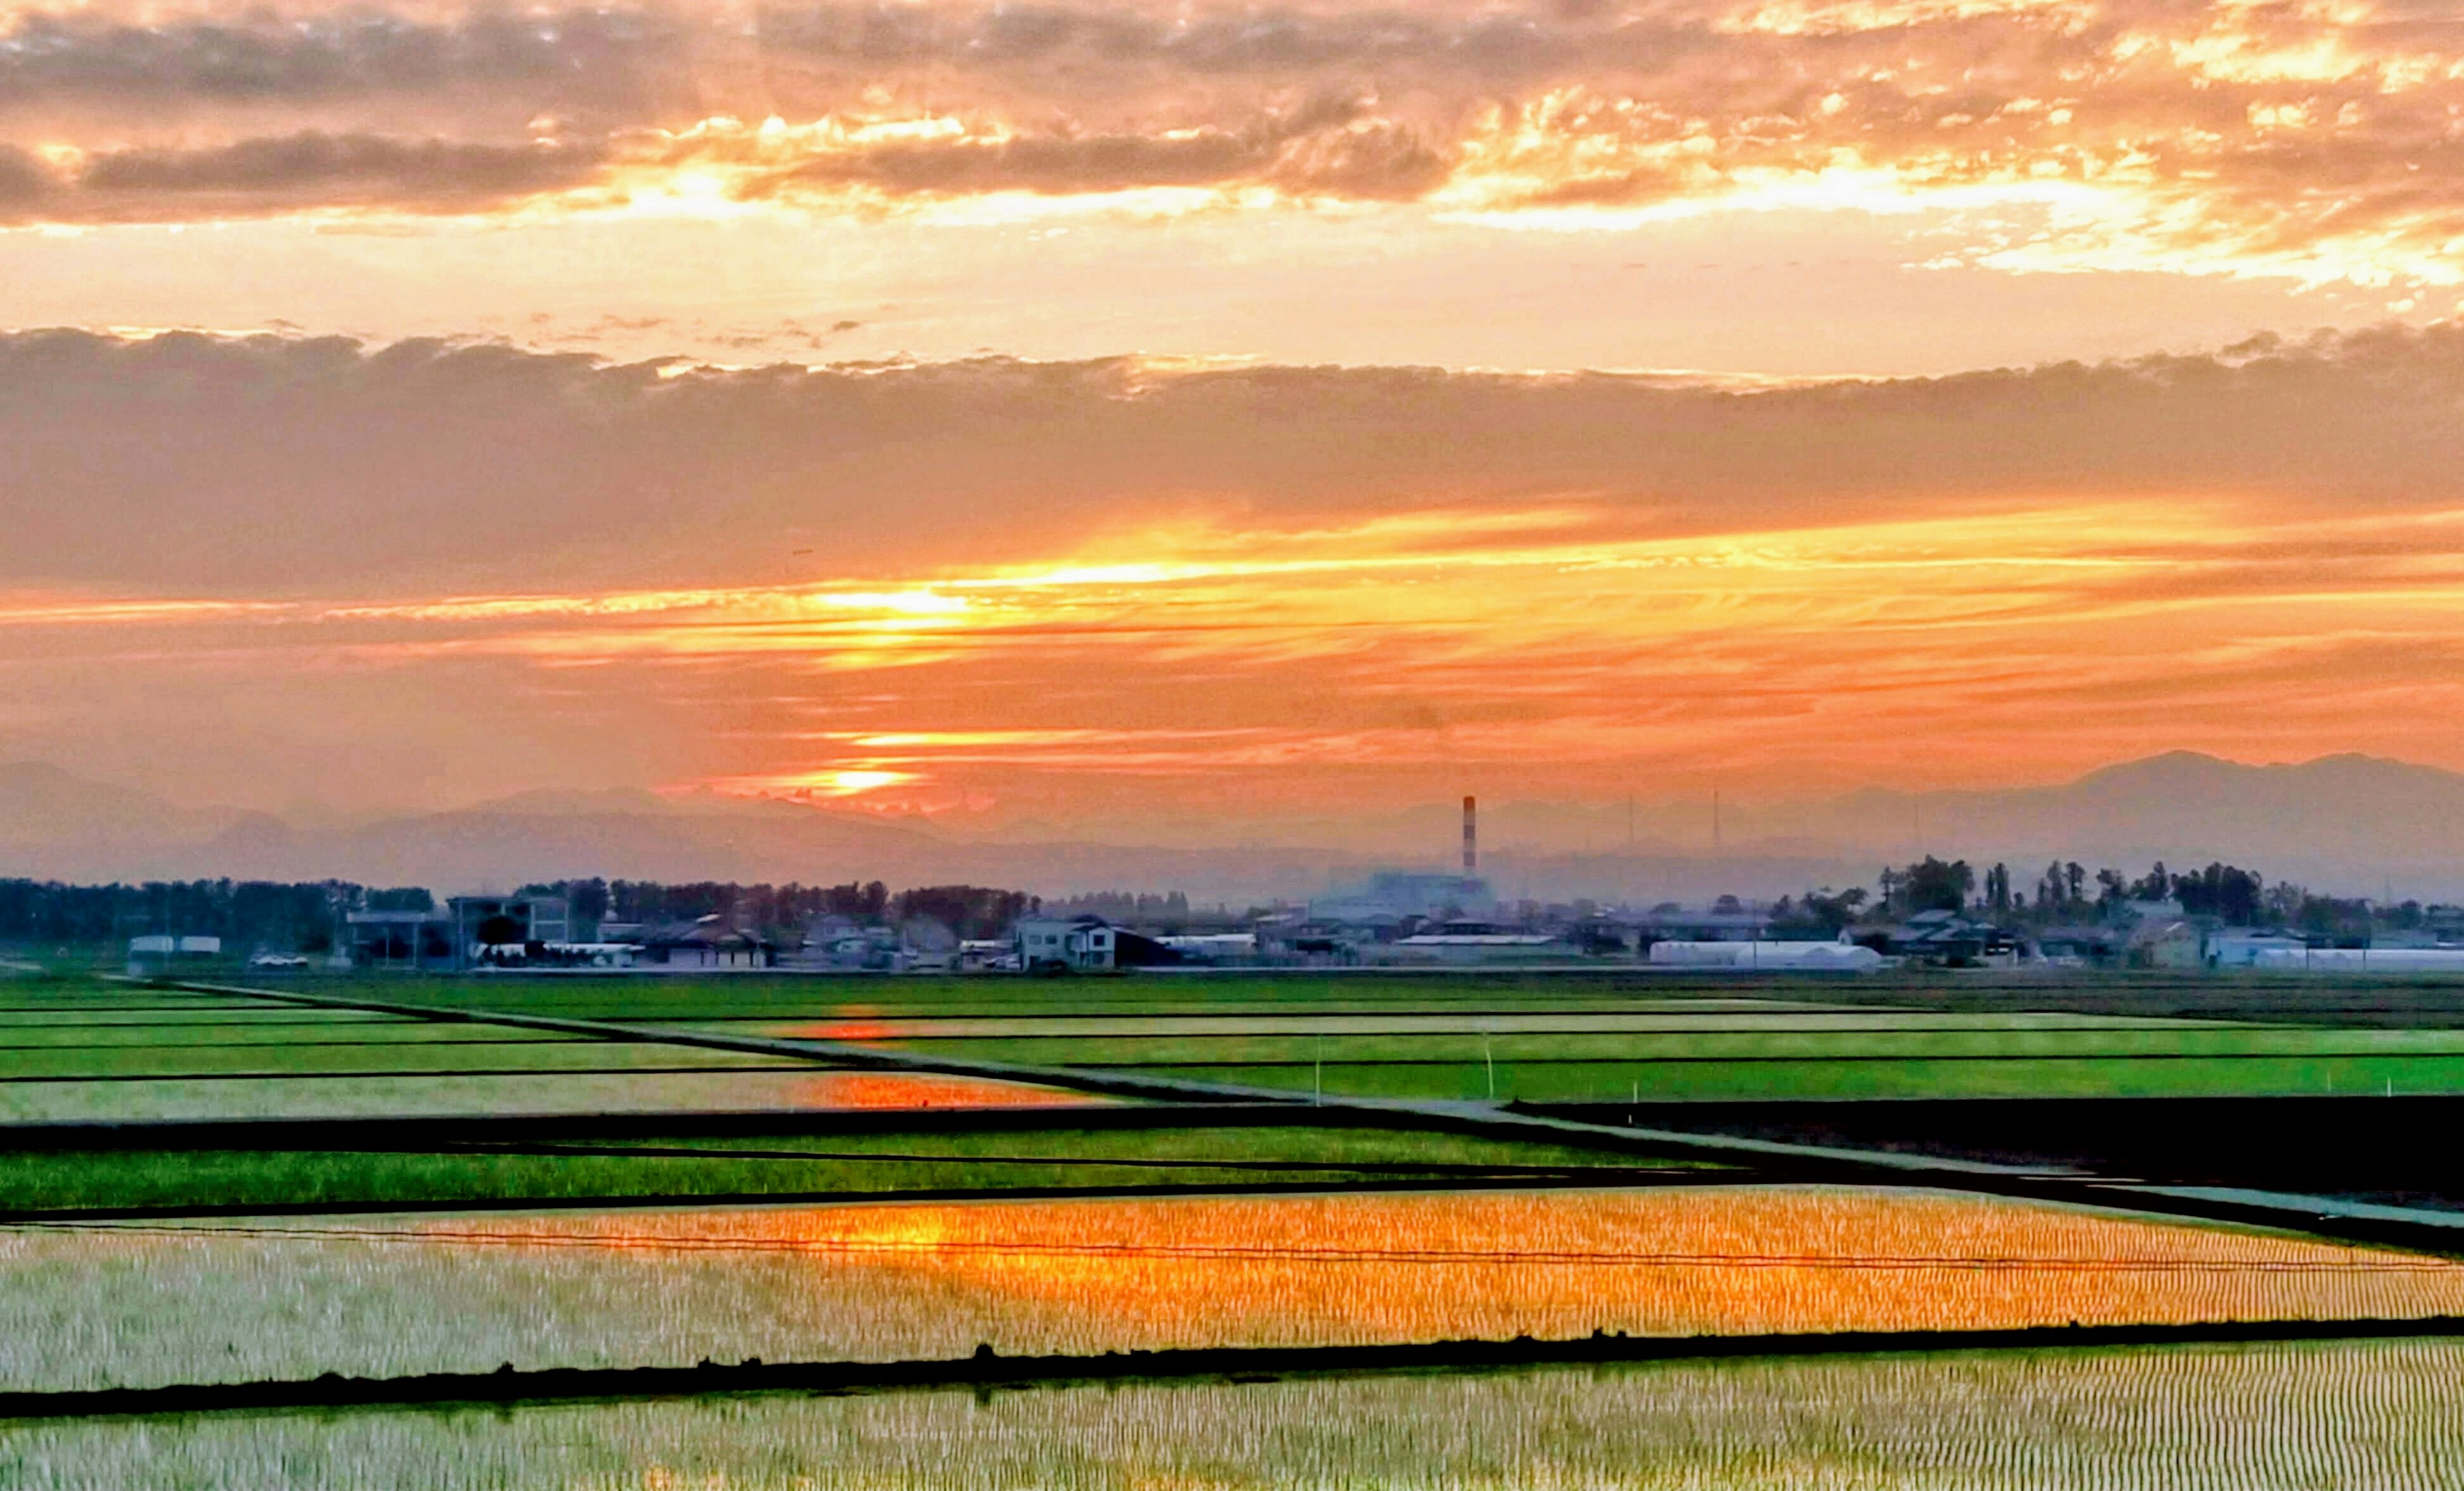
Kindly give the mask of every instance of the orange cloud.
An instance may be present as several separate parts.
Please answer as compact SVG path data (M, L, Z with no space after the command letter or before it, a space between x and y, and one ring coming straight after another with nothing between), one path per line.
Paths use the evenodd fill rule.
M44 335L0 339L0 499L24 517L0 563L0 648L20 751L71 760L101 750L297 755L354 782L368 741L504 785L635 782L1090 823L1143 812L1222 818L1415 801L1486 780L1529 795L1609 796L1716 773L1738 792L1793 793L1880 780L2011 782L2183 745L2262 758L2354 748L2457 765L2464 583L2464 332L2443 329L2242 346L2214 355L1918 380L1725 389L1652 378L998 362L752 372L615 367L496 349Z
M0 222L75 224L317 214L929 210L1004 199L1274 210L1403 202L1498 226L1624 229L1661 216L1782 208L1946 215L1941 261L2013 271L2142 270L2433 286L2456 283L2464 170L2450 121L2464 101L2464 44L2399 6L2132 0L2094 8L2016 0L1759 0L1540 8L1017 8L937 2L906 7L668 8L504 15L444 11L115 16L106 11L18 11L0 20Z

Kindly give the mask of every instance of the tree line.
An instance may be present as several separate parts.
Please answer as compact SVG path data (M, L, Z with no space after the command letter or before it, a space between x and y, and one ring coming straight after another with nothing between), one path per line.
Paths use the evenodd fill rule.
M1776 924L1831 935L1859 922L1896 921L1928 911L1965 913L2006 923L2049 925L2119 921L2132 902L2171 902L2186 916L2212 919L2233 925L2287 929L2325 938L2365 935L2377 925L2407 929L2422 926L2431 911L2413 900L2390 905L2317 895L2296 882L2267 882L2259 872L2221 862L2186 872L2171 871L2160 860L2140 877L2108 867L2090 872L2078 861L2054 860L2023 890L2006 864L1996 862L1980 874L1969 861L1927 857L1918 862L1881 869L1876 893L1859 886L1837 892L1828 887L1782 899L1771 907Z
M899 924L925 917L937 921L966 939L1002 936L1014 921L1040 908L1040 900L1022 891L962 884L917 887L893 892L881 880L818 885L705 881L676 882L593 879L527 884L522 894L563 896L577 923L649 926L693 922L713 915L732 924L784 940L819 916L838 916L862 924Z
M295 883L221 879L81 885L29 879L0 879L0 942L24 947L97 947L149 934L219 937L228 951L282 950L318 954L335 949L349 913L363 911L433 911L438 903L423 887L370 887L341 879ZM815 915L838 915L865 924L895 924L930 917L968 939L1001 937L1015 921L1041 908L1039 899L1016 890L958 884L891 890L879 880L822 886L591 879L525 884L519 894L564 896L581 931L607 921L650 925L693 922L710 915L779 938L797 937Z
M0 942L47 946L97 946L148 934L221 937L227 949L243 950L260 946L318 953L331 950L344 915L365 909L426 909L432 901L424 888L376 889L340 880L295 883L220 879L77 885L26 879L0 879Z

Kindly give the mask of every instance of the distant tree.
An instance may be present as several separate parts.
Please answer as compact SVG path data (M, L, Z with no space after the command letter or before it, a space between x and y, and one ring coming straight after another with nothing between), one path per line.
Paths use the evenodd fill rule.
M1772 907L1771 921L1775 931L1832 939L1853 923L1868 900L1868 893L1860 886L1835 893L1826 886L1818 891L1808 890L1797 901L1785 897Z
M2371 922L2369 902L2359 900L2344 900L2310 895L2304 893L2294 920L2302 931L2310 937L2340 946L2365 946L2369 935Z
M2312 899L2304 886L2292 882L2278 881L2267 888L2262 899L2261 917L2268 924L2282 926L2298 923L2304 905Z
M1965 859L1947 862L1929 855L1921 862L1908 866L1898 879L1903 915L1931 910L1963 911L1975 885L1974 872Z
M902 923L926 917L944 924L965 939L988 939L1001 935L1026 912L1031 899L1023 892L962 884L915 888L899 892L891 901L892 920Z
M2172 895L2189 914L2215 917L2234 925L2249 925L2260 921L2263 886L2259 876L2255 873L2212 861L2204 871L2173 877Z
M2157 860L2148 875L2128 884L2128 899L2149 901L2158 901L2170 899L2173 892L2173 881L2162 860Z
M608 886L604 879L595 877L590 879L567 881L565 887L570 910L575 917L594 923L606 919L610 904Z

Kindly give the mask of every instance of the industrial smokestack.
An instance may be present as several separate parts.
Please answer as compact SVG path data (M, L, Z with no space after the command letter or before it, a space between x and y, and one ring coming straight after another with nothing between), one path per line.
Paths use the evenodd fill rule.
M1463 872L1466 878L1477 874L1476 798L1467 794L1463 800Z

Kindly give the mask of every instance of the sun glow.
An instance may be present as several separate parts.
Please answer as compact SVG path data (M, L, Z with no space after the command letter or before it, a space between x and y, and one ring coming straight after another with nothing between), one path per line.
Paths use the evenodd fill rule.
M485 665L555 674L559 690L646 717L721 689L729 767L670 773L674 788L925 812L1027 792L1059 810L1133 782L1164 795L1200 784L1255 782L1304 798L1376 773L1399 793L1480 761L1540 761L1564 789L1727 752L1731 781L1752 778L1735 732L1750 720L1764 770L1793 777L1814 758L1843 776L1891 770L1922 740L1992 701L1996 769L2109 756L2124 748L2153 680L2201 669L2180 701L2222 735L2213 747L2255 754L2306 722L2270 701L2290 677L2345 689L2385 673L2397 638L2444 635L2464 612L2464 512L2409 514L2397 544L2381 519L2275 515L2243 501L2117 498L2031 501L1759 531L1668 532L1651 511L1559 501L1463 514L1438 510L1266 525L1178 518L998 567L925 569L900 581L196 610L43 600L23 610L64 645L147 654L175 630L212 626L227 656L289 656L311 667L396 672Z

